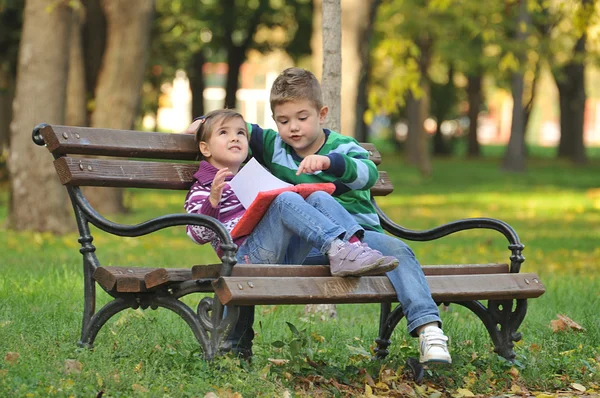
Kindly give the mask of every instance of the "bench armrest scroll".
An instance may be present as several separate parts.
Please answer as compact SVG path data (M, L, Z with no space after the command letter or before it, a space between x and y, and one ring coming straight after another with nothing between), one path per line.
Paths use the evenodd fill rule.
M386 231L399 238L415 241L427 241L434 240L461 231L473 229L489 229L497 231L503 234L509 242L508 248L512 253L510 257L511 262L510 273L519 273L521 264L526 260L521 254L525 247L520 241L516 232L510 225L503 221L497 219L487 218L474 218L457 220L428 230L419 231L407 229L392 221L374 201L372 201L380 220L382 226Z
M159 230L170 227L184 225L196 225L206 227L214 231L221 241L221 249L224 253L221 258L223 265L221 276L227 276L231 275L232 268L236 263L236 259L237 245L235 245L230 234L221 222L212 217L198 214L172 214L159 217L134 225L119 224L109 220L100 215L91 205L78 187L68 187L69 193L77 206L89 222L98 228L108 233L119 236L130 237L134 237L146 235Z

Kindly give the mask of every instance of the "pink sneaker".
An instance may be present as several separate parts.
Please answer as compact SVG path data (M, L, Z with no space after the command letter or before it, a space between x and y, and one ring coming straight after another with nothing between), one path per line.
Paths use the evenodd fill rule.
M385 261L383 255L379 252L371 249L367 246L345 242L334 255L329 254L330 270L332 276L361 276L377 268Z
M385 256L376 249L370 249L382 255L384 260L381 265L369 272L362 275L363 276L372 276L383 275L388 272L396 268L399 264L399 260L392 256ZM364 248L369 246L365 243L361 243Z

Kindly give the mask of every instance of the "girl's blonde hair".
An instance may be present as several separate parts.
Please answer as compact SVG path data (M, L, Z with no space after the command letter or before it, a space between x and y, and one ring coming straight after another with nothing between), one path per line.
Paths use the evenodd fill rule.
M222 109L218 110L212 111L205 115L200 118L200 124L196 133L196 143L198 144L203 141L206 142L210 137L213 131L215 124L220 121L226 122L227 121L234 118L239 118L245 121L242 115L238 112L232 109Z

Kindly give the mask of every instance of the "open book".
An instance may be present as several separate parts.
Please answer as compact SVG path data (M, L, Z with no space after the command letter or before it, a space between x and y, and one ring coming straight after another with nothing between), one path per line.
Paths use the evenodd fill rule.
M250 234L256 225L262 218L264 214L274 199L283 192L290 191L296 192L305 198L316 191L324 191L331 194L335 191L335 185L331 183L322 183L293 185L285 182L274 176L253 158L235 175L235 177L228 183L242 204L247 209L245 213L231 232L232 237L235 238Z

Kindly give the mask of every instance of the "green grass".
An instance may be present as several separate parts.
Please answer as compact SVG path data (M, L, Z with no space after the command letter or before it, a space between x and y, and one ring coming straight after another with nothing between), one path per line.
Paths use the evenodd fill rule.
M577 382L594 394L600 390L600 251L600 161L594 159L583 169L541 156L529 161L527 174L502 173L497 155L480 160L435 160L433 177L423 179L397 155L387 153L380 169L388 171L396 187L394 194L378 201L392 219L411 229L427 229L459 218L483 216L503 219L515 228L526 247L523 271L537 272L548 290L542 297L529 301L529 312L520 329L524 338L516 346L517 360L513 366L493 355L490 340L477 316L456 305L441 313L451 343L454 365L428 368L423 386L413 384L404 360L417 353L415 340L407 336L404 320L394 332L390 356L382 362L367 359L377 333L378 305L339 305L338 319L325 322L304 315L302 306L264 306L257 309L255 357L250 365L226 357L209 364L202 360L195 340L184 322L167 310L123 311L101 329L93 351L76 348L80 330L83 289L81 282L81 262L76 233L61 236L0 230L0 396L94 396L102 390L105 397L154 396L202 396L212 390L223 398L239 392L245 396L283 396L285 390L300 396L352 396L364 394L367 372L378 385L369 389L380 396L392 395L382 387L429 396L438 391L447 397L467 391L483 395L507 394L518 389L549 392L572 391ZM195 246L180 227L136 239L111 237L94 231L98 257L106 265L129 264L178 267L218 261L209 247ZM508 261L507 241L494 231L467 231L436 241L410 244L423 264ZM182 211L183 192L129 191L127 200L134 211L116 220L134 224L161 214ZM317 369L300 360L281 366L270 365L268 358L291 358L289 346L277 350L270 343L290 340L291 333L286 322L294 324L307 338ZM581 324L585 331L553 331L550 323L561 313ZM8 196L4 188L0 197L0 221L6 218ZM193 306L199 297L190 297L185 300ZM99 305L109 300L101 293Z

